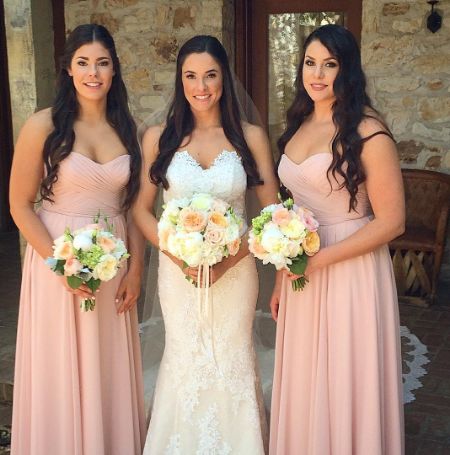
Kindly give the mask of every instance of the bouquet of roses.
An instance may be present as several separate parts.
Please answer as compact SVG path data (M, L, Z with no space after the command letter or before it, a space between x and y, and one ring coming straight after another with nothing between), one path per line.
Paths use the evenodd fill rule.
M120 266L129 256L123 241L112 234L112 228L105 217L106 228L99 224L99 215L94 219L94 223L72 232L68 227L62 235L53 241L53 257L49 257L46 262L56 274L66 276L68 284L73 290L85 283L94 293L103 281L108 281L115 277ZM80 306L83 311L93 310L95 306L95 299L83 299Z
M158 232L160 248L167 251L177 258L183 260L189 267L206 266L211 266L219 262L225 257L237 254L241 241L240 231L243 225L243 220L235 214L232 207L227 203L208 194L196 193L190 198L172 199L163 206L164 209L158 224Z
M308 256L313 256L320 249L320 241L317 231L319 225L310 210L295 205L292 199L288 199L280 204L273 204L266 207L261 211L260 215L252 219L252 228L249 234L249 248L252 253L265 264L269 263L274 264L277 270L286 269L297 275L302 275L306 268ZM291 282L294 291L304 288L307 279L303 276Z

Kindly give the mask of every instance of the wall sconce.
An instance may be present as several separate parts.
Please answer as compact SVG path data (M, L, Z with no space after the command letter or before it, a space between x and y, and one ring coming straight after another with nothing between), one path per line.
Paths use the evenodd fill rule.
M436 11L434 11L434 7L438 2L438 0L430 0L426 2L431 5L431 12L427 19L427 28L433 33L437 32L441 27L442 23L442 16Z

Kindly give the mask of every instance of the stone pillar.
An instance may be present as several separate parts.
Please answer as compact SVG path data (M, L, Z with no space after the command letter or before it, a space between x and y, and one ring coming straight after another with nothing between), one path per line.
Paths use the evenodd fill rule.
M14 143L16 141L21 128L29 116L37 110L49 106L53 97L54 73L52 15L51 0L4 0L5 22L7 45L9 80ZM20 247L22 258L26 243L24 239L20 236Z

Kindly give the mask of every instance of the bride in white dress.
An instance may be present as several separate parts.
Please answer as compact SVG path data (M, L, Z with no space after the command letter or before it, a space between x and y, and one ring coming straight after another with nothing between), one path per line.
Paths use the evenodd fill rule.
M268 435L259 377L256 367L252 338L252 328L258 291L258 278L253 257L249 255L245 236L239 252L212 267L211 274L209 326L199 316L197 289L186 278L197 279L197 269L184 267L182 262L165 252L160 252L158 287L166 334L164 354L159 371L144 454L216 455L223 454L262 455L266 452ZM197 192L209 193L228 202L244 218L246 189L253 187L262 206L275 202L278 187L267 137L261 128L242 122L226 53L220 42L212 36L196 36L183 45L178 54L174 97L165 126L148 128L143 137L144 164L141 177L141 191L133 210L136 221L148 240L158 246L157 222L153 212L159 184L164 187L164 202L173 198L188 197Z

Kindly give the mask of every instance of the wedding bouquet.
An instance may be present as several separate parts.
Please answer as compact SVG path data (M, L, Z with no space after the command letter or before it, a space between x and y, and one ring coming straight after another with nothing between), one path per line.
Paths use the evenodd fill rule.
M163 206L164 209L158 224L158 232L160 249L167 251L177 258L183 260L189 267L211 266L219 262L225 257L237 254L241 242L240 231L244 221L235 214L232 207L224 201L203 193L196 193L190 198L172 199Z
M320 249L320 240L317 231L319 225L310 210L295 205L292 199L288 199L280 204L273 204L262 209L260 215L252 219L252 228L249 234L249 248L252 253L265 264L269 263L274 264L277 270L286 269L297 275L302 275L306 268L308 256L313 256ZM294 291L304 288L307 279L303 276L291 282Z
M108 281L115 277L120 266L129 256L123 241L112 234L112 228L105 217L106 228L99 224L99 216L96 216L94 223L73 231L66 227L65 233L53 241L53 257L47 258L46 262L56 274L66 276L68 284L72 289L76 289L84 283L95 293L102 281ZM80 306L83 311L89 311L95 308L95 299L83 299Z

